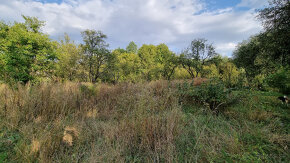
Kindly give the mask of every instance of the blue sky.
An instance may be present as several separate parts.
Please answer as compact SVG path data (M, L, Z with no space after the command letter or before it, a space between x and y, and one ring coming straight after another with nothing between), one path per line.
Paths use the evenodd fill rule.
M252 35L259 33L262 29L260 22L255 19L256 14L254 10L267 6L267 0L0 0L0 19L6 21L23 21L21 14L29 16L35 16L42 20L46 21L46 25L43 29L43 32L47 33L54 39L59 40L66 31L78 44L82 42L80 32L86 29L102 30L108 37L107 41L112 49L120 47L125 48L130 41L135 41L139 47L143 44L155 44L164 43L168 45L170 49L178 53L187 47L194 38L206 38L209 42L214 43L217 52L225 56L231 56L232 52L237 44Z

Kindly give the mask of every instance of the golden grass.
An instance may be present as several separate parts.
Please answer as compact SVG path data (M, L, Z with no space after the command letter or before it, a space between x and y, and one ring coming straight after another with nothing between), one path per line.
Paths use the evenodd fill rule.
M39 152L40 148L40 142L37 140L33 140L32 143L31 152L33 153L35 153Z
M5 116L5 123L9 126L15 129L19 128L25 140L32 140L30 149L26 148L25 141L19 152L20 157L29 162L36 159L41 162L54 161L58 162L60 158L59 155L68 154L71 148L88 148L79 150L84 152L89 156L88 160L98 160L101 162L108 160L115 161L125 161L123 157L129 150L146 151L144 157L148 161L157 161L162 157L169 161L173 161L174 149L174 139L178 134L178 124L181 114L175 90L168 88L168 81L159 81L142 84L121 83L114 86L106 84L76 83L43 83L34 86L28 85L18 85L17 89L11 89L5 85L0 85L0 101L3 102L0 109L0 116ZM99 138L103 143L98 145ZM75 159L83 159L82 155ZM95 150L97 153L90 153Z
M178 162L181 158L182 162L214 162L216 158L220 157L222 149L235 156L240 156L246 148L238 136L243 132L247 133L253 130L242 122L234 127L232 125L241 116L239 112L229 109L223 114L234 119L230 124L224 119L207 113L201 108L197 108L198 113L185 114L182 110L177 92L177 85L183 81L156 81L147 83L120 83L116 85L83 83L42 83L38 85L20 85L14 90L4 84L0 85L0 115L1 129L17 133L20 140L13 142L12 138L7 145L15 145L13 156L16 162L114 162ZM273 117L272 113L260 109L249 109L250 113L245 113L246 118L254 122L268 120ZM288 150L289 134L269 134L268 141L277 144ZM189 143L193 143L188 154L179 155ZM207 79L194 79L194 85L199 85ZM254 108L254 103L246 105ZM237 129L240 124L243 131Z
M72 146L74 141L76 141L76 139L77 139L79 135L79 131L74 127L67 126L66 128L65 126L63 137L62 139L64 143L69 144L67 145Z
M63 142L69 145L70 146L74 145L73 144L73 136L70 134L65 132L63 138Z

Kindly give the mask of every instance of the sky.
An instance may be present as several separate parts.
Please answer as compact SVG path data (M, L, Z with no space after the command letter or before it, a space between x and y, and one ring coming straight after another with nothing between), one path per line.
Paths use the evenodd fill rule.
M191 41L197 38L204 38L214 45L218 53L224 56L231 56L233 51L238 43L248 38L252 35L257 34L263 29L260 22L256 18L256 9L264 8L268 4L268 0L0 0L0 20L8 22L23 22L21 15L30 16L34 16L46 22L42 32L49 34L52 39L59 40L63 38L65 32L77 43L82 43L82 38L80 32L89 29L100 30L108 36L107 42L110 44L110 49L121 48L126 48L130 41L134 41L139 47L143 44L152 44L157 45L164 42L174 52L179 53L189 46Z

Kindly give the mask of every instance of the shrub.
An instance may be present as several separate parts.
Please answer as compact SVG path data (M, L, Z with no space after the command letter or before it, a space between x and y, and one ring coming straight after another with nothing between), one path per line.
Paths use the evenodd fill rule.
M233 103L237 100L237 96L233 96L231 89L227 89L224 83L218 80L209 80L208 82L204 83L199 86L195 86L191 83L184 83L181 85L179 85L179 90L181 101L189 103L193 102L198 103L210 108L214 113L218 113L220 110L226 106L228 106Z
M80 88L80 91L86 95L91 96L97 95L96 94L96 87L94 85L90 84L81 84L79 88Z
M265 75L263 74L258 74L260 75L256 75L251 82L250 86L255 89L261 90L264 91L265 89L265 83L266 85L265 80Z
M275 73L267 77L266 82L267 80L267 83L270 87L278 89L280 93L287 94L287 96L290 92L290 69L288 68L282 68Z

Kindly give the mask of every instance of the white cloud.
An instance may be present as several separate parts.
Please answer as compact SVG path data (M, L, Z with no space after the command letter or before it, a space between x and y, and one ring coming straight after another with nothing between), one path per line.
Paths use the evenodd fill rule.
M236 48L237 44L232 42L228 42L230 43L224 43L218 44L216 45L216 49L219 53L220 54L226 56L228 51L232 51Z
M205 12L206 5L203 1L197 0L96 0L64 0L61 4L53 3L45 3L29 0L0 0L0 18L5 20L16 21L22 21L21 14L29 16L36 16L42 20L46 21L45 31L57 40L66 31L71 37L81 43L80 31L87 29L92 29L101 30L108 35L108 41L111 45L111 48L124 47L131 41L136 41L139 45L153 43L151 44L166 43L174 51L179 52L189 44L192 39L199 37L203 37L215 43L218 52L225 55L230 55L233 49L232 45L247 38L261 30L261 27L254 17L253 10L243 11L236 11L232 8L227 8L209 12ZM257 0L241 0L240 6L248 5L255 6L259 4Z

